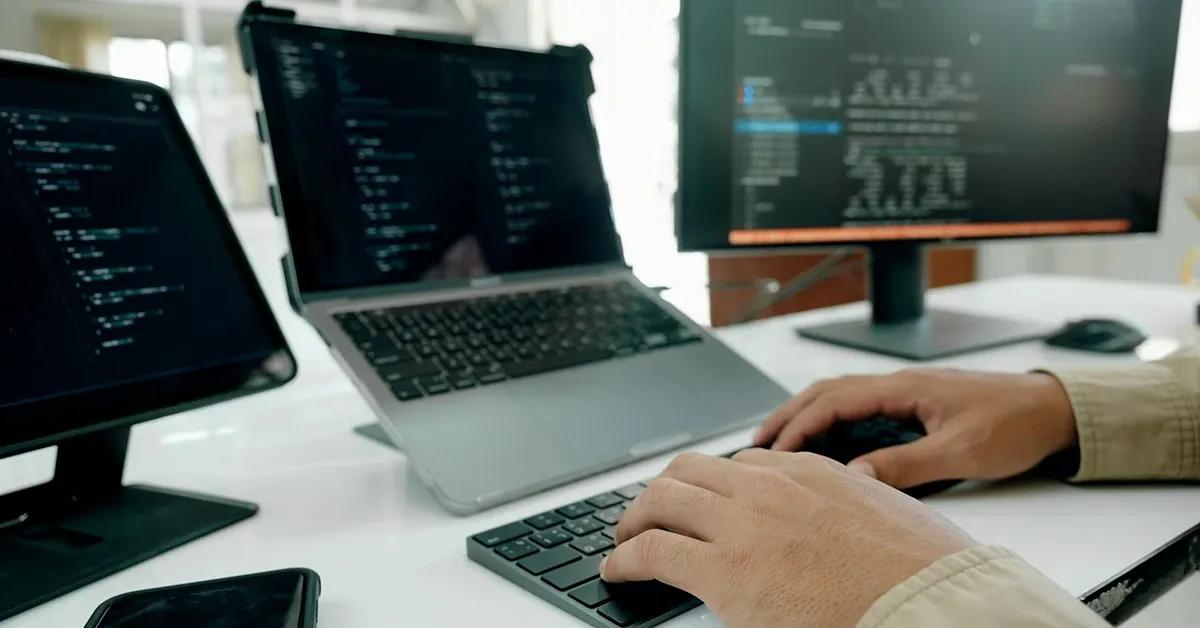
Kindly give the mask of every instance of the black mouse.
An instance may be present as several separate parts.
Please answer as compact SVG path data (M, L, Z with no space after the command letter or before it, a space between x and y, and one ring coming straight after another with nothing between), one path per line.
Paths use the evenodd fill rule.
M857 458L876 450L910 443L926 436L927 432L919 422L877 417L860 421L839 421L824 434L808 440L803 447L804 451L824 456L846 465ZM903 492L918 499L941 492L959 484L959 479L932 483L907 489Z
M1046 344L1057 347L1106 354L1124 354L1131 353L1146 341L1147 337L1134 327L1116 320L1083 320L1070 323L1061 330L1046 339Z

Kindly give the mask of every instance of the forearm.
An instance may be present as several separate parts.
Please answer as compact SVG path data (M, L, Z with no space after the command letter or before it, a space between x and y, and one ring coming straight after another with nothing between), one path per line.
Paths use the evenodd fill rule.
M1011 552L1000 548L976 547L941 560L895 588L876 601L859 624L859 628L958 628L965 625L974 628L1006 628L1012 626L1028 628L1103 628L1108 624Z
M1191 349L1158 363L1142 364L1123 370L1064 370L1048 371L1062 383L1071 400L1079 436L1080 468L1073 481L1134 480L1200 480L1200 351Z

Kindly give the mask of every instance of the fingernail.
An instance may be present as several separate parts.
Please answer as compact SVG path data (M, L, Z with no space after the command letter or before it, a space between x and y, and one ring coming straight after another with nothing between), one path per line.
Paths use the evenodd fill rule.
M605 571L608 560L608 558L606 555L602 560L599 566L599 571L602 578L605 574Z
M852 461L848 466L849 469L873 479L878 479L876 471L872 464L864 460Z

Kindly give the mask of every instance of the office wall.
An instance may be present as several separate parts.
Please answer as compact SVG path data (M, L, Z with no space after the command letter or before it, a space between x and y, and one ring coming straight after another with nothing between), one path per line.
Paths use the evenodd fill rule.
M1200 132L1179 133L1174 140L1166 178L1161 233L1155 236L1098 238L986 244L981 247L979 263L980 277L986 279L1029 273L1058 273L1179 284L1182 280L1184 262L1190 251L1200 248L1200 218L1188 207L1187 199L1200 197Z
M35 14L40 3L36 0L3 0L0 16L0 49L20 50L26 52L34 52L37 47L37 31L35 27Z

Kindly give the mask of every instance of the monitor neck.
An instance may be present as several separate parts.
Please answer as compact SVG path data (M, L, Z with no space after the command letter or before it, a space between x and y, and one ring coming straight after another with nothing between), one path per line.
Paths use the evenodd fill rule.
M897 242L872 245L869 250L870 264L870 297L875 325L916 321L925 315L925 302L924 297L927 286L925 252L922 244Z
M64 511L74 509L93 501L107 498L121 490L130 428L124 427L104 431L61 442L58 446L54 477L45 484L0 496L0 529L58 515Z

